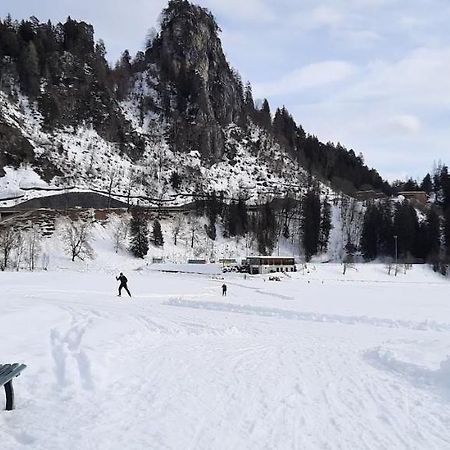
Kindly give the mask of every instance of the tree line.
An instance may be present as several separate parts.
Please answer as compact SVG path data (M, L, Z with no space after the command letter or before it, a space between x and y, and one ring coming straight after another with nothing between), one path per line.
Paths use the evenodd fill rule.
M446 165L438 164L432 175L426 174L420 185L411 179L402 184L400 182L394 183L400 191L424 190L429 196L431 203L418 214L417 210L409 201L395 202L388 199L375 203L369 204L365 213L361 243L361 250L365 260L372 260L378 257L396 257L406 260L417 260L434 262L450 260L450 176Z
M217 226L221 226L223 237L228 238L244 238L250 242L255 242L258 253L262 255L271 255L279 244L281 239L290 240L295 249L305 254L305 258L308 262L313 255L326 251L332 226L331 211L331 205L325 195L322 199L317 185L309 188L305 194L297 197L287 195L283 198L263 201L249 208L243 195L225 204L222 194L218 195L214 192L196 200L196 212L198 216L205 215L208 221L204 228L210 239L215 240L217 235Z

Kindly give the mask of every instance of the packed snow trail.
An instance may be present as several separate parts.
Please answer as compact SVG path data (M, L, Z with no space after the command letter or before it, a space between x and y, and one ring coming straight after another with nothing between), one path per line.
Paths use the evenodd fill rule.
M0 440L2 449L193 449L387 449L450 449L450 333L449 285L430 274L418 287L413 283L393 283L388 294L382 295L376 279L363 286L329 279L325 284L298 275L278 283L265 282L261 277L228 277L229 295L223 299L220 290L222 280L199 275L136 273L127 274L134 298L117 298L115 277L99 273L1 273L0 280L5 293L0 300L1 362L25 362L29 367L16 381L17 410L0 413ZM422 289L434 294L433 300L422 295Z

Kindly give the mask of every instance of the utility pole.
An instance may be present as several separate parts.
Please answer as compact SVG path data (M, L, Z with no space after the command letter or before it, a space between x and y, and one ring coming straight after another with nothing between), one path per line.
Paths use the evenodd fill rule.
M395 247L395 276L397 275L398 267L398 249L397 242L398 236L396 235L394 235Z

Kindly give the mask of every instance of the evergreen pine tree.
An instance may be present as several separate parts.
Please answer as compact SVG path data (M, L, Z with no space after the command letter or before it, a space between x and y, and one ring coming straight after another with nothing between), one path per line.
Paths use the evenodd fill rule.
M246 205L244 199L240 197L237 203L234 199L225 209L224 218L224 234L226 237L243 236L247 232L249 228L247 210Z
M247 208L245 200L242 196L240 196L236 207L236 213L238 221L237 232L238 236L243 236L248 230L248 217Z
M40 80L39 59L34 42L33 41L29 41L24 50L22 50L19 62L19 67L21 78L21 84L24 92L32 96L38 96L40 89Z
M268 103L267 99L264 99L261 110L255 112L255 114L258 124L262 127L267 130L271 130L272 125L272 121L269 103Z
M310 260L312 256L316 254L318 250L320 227L321 218L320 213L320 198L316 189L311 189L306 195L303 202L302 209L301 228L302 226L302 240L306 261Z
M247 82L247 83L244 89L244 103L245 111L248 117L253 118L255 113L255 109L253 97L252 92L252 88L250 82Z
M433 185L431 177L429 173L427 173L425 177L423 179L421 183L420 188L429 195L432 191L433 187Z
M135 257L142 258L147 254L149 248L148 235L148 227L146 218L144 213L142 209L138 207L134 207L131 212L132 215L130 223L130 229L131 241L130 250Z
M258 250L260 254L265 255L271 255L275 245L276 231L276 220L274 211L270 203L267 201L263 206L259 212L256 227L256 234L258 246Z
M152 244L158 247L162 247L164 245L164 241L160 222L159 222L156 218L153 223L152 238Z
M441 176L442 164L440 163L434 168L433 173L433 191L435 195L435 202L439 204L442 198L441 183Z
M426 257L428 259L432 259L436 260L438 257L440 252L441 236L441 224L439 215L433 206L427 213L426 218L426 240L428 245Z
M221 212L222 206L217 198L216 194L213 190L212 194L208 194L205 204L205 209L206 215L208 219L208 223L205 227L205 231L210 239L215 240L217 235L216 228L216 223L217 217Z
M378 233L378 251L379 255L384 256L389 256L393 257L395 253L395 246L393 226L393 221L392 206L390 200L385 200L378 205L378 208L380 216L380 221Z
M445 164L442 168L440 176L440 183L442 190L442 205L444 210L450 207L450 175L448 171L448 168Z
M205 224L205 231L207 235L211 240L215 240L217 236L217 234L216 225L214 221L213 223L210 217L208 223L209 224Z
M448 207L444 212L443 234L443 239L445 246L446 251L445 254L445 258L447 263L450 263L450 207Z
M372 204L366 209L364 217L360 245L362 254L365 260L369 261L377 258L379 249L379 231L381 223L379 211L376 205Z
M404 202L397 205L394 217L394 234L398 236L398 255L404 258L414 253L415 246L415 242L417 235L418 227L419 229L417 215L415 209L405 200Z
M226 206L224 216L224 233L225 237L233 237L237 235L237 224L238 218L236 202L233 199L230 204Z
M319 239L319 246L321 253L327 251L330 232L332 228L331 217L331 206L327 198L325 198L322 205L321 212L320 232Z

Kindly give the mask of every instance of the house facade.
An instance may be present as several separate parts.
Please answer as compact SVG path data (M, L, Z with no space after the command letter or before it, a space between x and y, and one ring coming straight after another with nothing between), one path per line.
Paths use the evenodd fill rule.
M295 257L275 256L251 256L246 258L246 262L249 267L249 274L261 274L287 272L292 272L296 271L295 261Z

